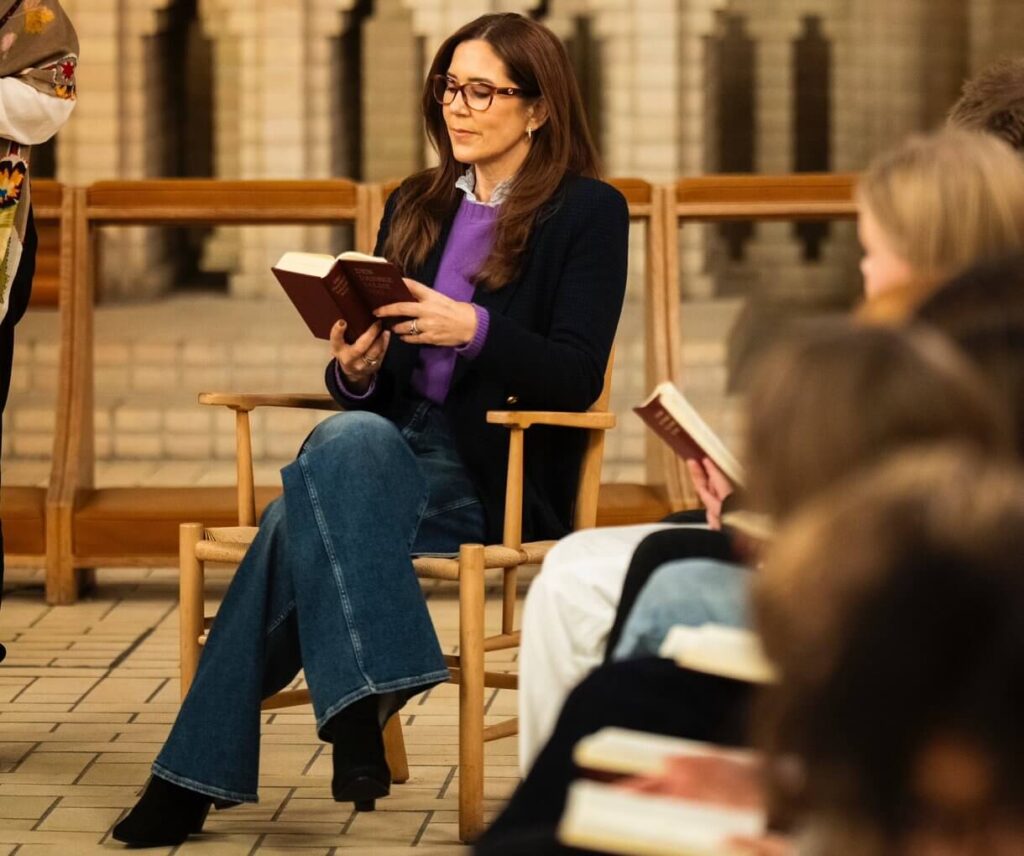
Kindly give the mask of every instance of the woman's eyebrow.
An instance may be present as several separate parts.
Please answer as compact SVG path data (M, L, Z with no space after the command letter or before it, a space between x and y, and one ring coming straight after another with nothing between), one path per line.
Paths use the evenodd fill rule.
M490 85L494 85L494 82L490 79L485 77L481 77L472 77L468 78L467 82L474 83L486 83ZM446 76L456 82L460 82L458 76L449 71Z

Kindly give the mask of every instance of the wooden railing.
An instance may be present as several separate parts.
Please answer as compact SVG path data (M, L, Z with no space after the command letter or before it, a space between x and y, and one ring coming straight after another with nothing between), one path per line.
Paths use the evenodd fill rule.
M35 182L35 212L41 222L59 225L61 356L53 466L48 491L27 498L16 489L3 488L2 515L17 511L31 537L9 555L12 562L47 566L47 598L52 602L73 602L80 582L96 566L168 565L176 563L178 522L186 517L230 524L236 512L234 488L95 488L94 480L93 421L93 315L98 234L111 225L223 225L351 223L358 249L370 251L386 195L395 185L361 185L346 180L242 182L160 180L100 183L72 191L52 183ZM645 225L645 355L648 386L667 378L681 383L677 230L686 222L761 219L829 219L854 217L853 175L802 175L798 176L707 176L658 187L637 179L617 179L612 182L626 196L632 220ZM609 487L602 493L602 524L650 518L690 501L686 479L677 461L654 444L647 486ZM256 499L266 501L274 492L267 489Z

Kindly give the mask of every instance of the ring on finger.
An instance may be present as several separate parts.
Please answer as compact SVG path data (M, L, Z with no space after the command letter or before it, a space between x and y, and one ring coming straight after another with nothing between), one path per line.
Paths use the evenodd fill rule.
M418 319L413 318L410 324L409 335L419 335L421 331L418 326Z
M372 368L378 365L380 359L373 358L366 356L364 356L361 358L365 365Z

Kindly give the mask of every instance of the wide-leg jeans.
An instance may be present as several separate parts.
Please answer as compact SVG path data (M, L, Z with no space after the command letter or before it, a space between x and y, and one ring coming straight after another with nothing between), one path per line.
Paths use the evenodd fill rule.
M257 535L225 595L191 687L168 738L152 769L155 775L224 802L257 801L261 700L287 686L303 667L320 733L334 714L367 695L379 695L382 721L413 695L448 679L448 673L411 560L411 554L455 554L460 544L484 539L483 508L460 462L441 410L424 400L413 405L400 427L383 417L363 412L341 413L321 423L307 439L297 459L282 470L284 494L264 511Z

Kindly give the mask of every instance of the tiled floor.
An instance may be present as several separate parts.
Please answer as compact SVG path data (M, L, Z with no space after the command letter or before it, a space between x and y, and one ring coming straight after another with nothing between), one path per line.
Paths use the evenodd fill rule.
M170 570L100 572L98 589L75 607L46 607L39 573L11 570L0 620L0 637L11 651L0 671L0 855L109 853L122 847L109 839L109 829L133 803L178 707L176 573ZM211 813L203 835L173 852L204 854L328 854L336 852L379 854L468 854L457 842L457 688L447 684L410 703L402 713L412 777L371 813L359 814L329 798L330 749L316 739L308 707L264 716L260 804ZM487 745L486 809L491 818L517 783L514 737ZM451 587L439 585L428 590L428 601L446 651L454 650L458 604ZM515 695L506 691L488 695L489 723L514 713ZM214 601L223 593L226 576L213 570L209 585ZM511 667L512 652L489 656L489 668ZM499 621L494 608L488 621Z

